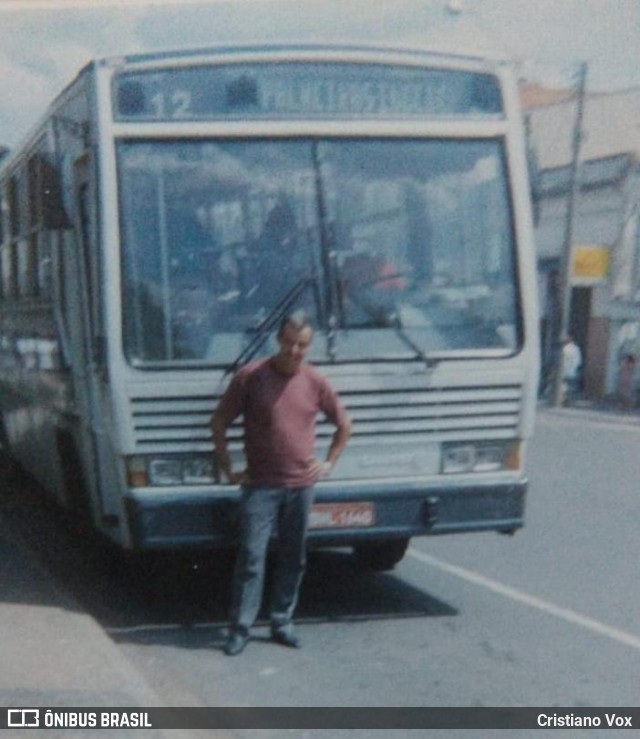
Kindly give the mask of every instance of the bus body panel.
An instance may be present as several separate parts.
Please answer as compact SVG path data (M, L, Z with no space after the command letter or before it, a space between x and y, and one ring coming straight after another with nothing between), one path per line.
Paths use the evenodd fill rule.
M2 419L11 452L34 477L64 504L75 505L69 486L70 464L86 469L85 478L92 479L91 462L84 455L84 429L86 411L82 410L85 384L78 355L79 348L85 345L86 339L77 319L80 311L79 290L82 283L77 258L77 229L49 230L35 222L34 214L29 213L30 238L38 238L37 250L44 242L48 247L47 257L38 263L38 287L23 301L12 303L7 294L7 275L3 274L5 300L0 303L0 322L3 338ZM71 162L74 150L78 153L83 150L82 132L90 128L89 99L92 75L81 74L51 109L49 115L31 135L21 156L10 159L2 178L29 175L27 164L36 154L45 156L62 167L62 150L66 151L67 163ZM73 218L74 200L72 172L67 168L66 176L60 175L61 196ZM13 274L13 291L22 290ZM33 250L32 259L39 258L39 251ZM26 197L19 205L26 210ZM76 478L83 475L81 468L75 474ZM46 283L41 271L46 271Z
M527 483L525 478L508 482L464 483L448 486L440 481L397 481L392 485L369 482L327 486L317 484L315 500L318 512L317 525L312 512L309 540L310 546L349 546L360 542L407 538L417 536L494 531L511 534L524 525L524 506ZM133 530L133 540L136 547L142 549L183 548L232 548L236 540L239 492L226 486L218 491L211 492L182 490L176 493L160 491L156 488L131 490L125 498ZM343 513L352 516L358 523L351 526L340 519ZM325 524L327 507L337 523ZM365 519L360 512L363 504L368 506Z

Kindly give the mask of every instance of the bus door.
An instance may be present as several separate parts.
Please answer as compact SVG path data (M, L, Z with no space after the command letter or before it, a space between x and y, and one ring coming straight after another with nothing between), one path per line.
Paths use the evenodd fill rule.
M67 292L67 322L71 347L73 383L77 411L75 432L62 440L63 465L70 473L67 477L68 492L71 505L78 507L81 517L92 519L100 525L107 512L104 507L103 492L104 426L102 414L104 392L107 379L104 367L102 316L100 308L98 241L95 170L90 152L83 152L73 160L72 181L67 184L73 191L72 205L75 230L73 253L68 255L69 261Z

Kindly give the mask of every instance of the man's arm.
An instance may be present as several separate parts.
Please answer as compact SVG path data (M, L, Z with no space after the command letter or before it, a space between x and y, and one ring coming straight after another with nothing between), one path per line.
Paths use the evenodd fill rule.
M223 412L218 408L215 412L212 419L213 442L215 454L219 467L231 484L240 484L246 481L246 472L234 473L231 468L231 461L227 446L226 431L231 421L227 419Z
M352 433L352 424L349 418L345 416L337 426L324 462L314 459L311 465L311 471L314 476L321 477L327 477L331 472L347 443Z

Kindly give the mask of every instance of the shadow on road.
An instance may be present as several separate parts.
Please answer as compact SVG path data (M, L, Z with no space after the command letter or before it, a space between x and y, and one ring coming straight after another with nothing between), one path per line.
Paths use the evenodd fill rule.
M231 567L222 572L213 565L196 564L190 573L187 562L173 559L173 572L166 571L158 575L155 583L148 582L137 592L142 608L135 613L130 609L120 608L118 620L102 623L116 641L150 644L169 644L186 648L222 646L226 632L226 610L230 585ZM457 611L447 604L405 583L399 574L366 572L358 568L347 551L318 551L310 553L307 574L302 587L296 618L297 623L314 623L368 621L378 619L422 618L457 615ZM129 577L120 581L122 590L130 590L134 581ZM257 627L268 625L264 611L258 621Z
M10 483L0 491L0 519L24 543L31 559L37 560L55 585L70 595L69 608L78 603L91 614L117 642L166 643L187 648L211 647L224 639L233 557L204 551L182 553L168 552L131 556L90 535L82 535L54 502L49 501L25 473L10 466L6 460L0 460L0 471ZM382 573L362 570L348 551L342 550L311 551L296 619L301 623L432 617L457 615L453 608L403 581L400 566L396 572ZM42 589L32 593L20 583L20 573L4 569L3 577L7 582L0 600L42 604Z

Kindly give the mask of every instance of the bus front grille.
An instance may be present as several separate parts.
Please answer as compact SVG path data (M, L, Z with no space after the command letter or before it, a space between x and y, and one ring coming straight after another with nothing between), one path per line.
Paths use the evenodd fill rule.
M131 398L131 407L136 451L153 453L172 452L208 452L212 451L211 428L211 420L217 399L212 396L187 395L181 396L176 395L165 397L145 397L139 396ZM232 434L240 438L240 432L235 428Z
M353 421L353 438L351 443L376 445L395 442L429 441L434 442L517 438L518 434L522 389L520 385L480 386L428 389L342 389L335 383ZM139 396L130 399L136 452L209 452L212 448L210 421L218 398L213 396L187 395L158 398ZM324 420L319 420L317 430L320 446L329 440L334 428ZM229 431L230 448L239 448L242 443L241 422L236 422Z

